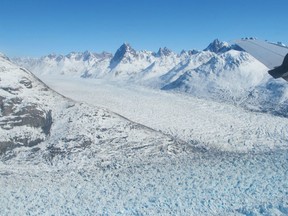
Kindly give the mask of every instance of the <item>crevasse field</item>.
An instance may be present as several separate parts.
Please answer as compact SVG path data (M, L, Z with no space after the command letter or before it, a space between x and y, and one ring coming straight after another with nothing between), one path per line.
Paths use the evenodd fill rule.
M153 159L149 164L135 164L117 169L94 169L93 166L75 170L67 169L65 173L63 170L45 171L45 168L38 170L15 170L1 173L1 215L131 215L288 215L287 190L288 185L287 176L287 151L281 152L240 154L242 153L225 153L209 151L194 152L191 156L180 159L162 160Z
M40 78L58 92L75 100L107 108L134 121L184 141L195 147L193 151L183 156L164 158L153 158L148 162L135 161L120 167L109 167L97 168L93 165L72 169L60 169L42 165L36 170L18 167L13 170L1 169L1 215L8 215L170 215L288 215L288 152L287 147L288 119L267 114L247 111L237 106L200 99L179 94L128 85L118 84L101 80L87 80L61 77L43 76Z
M159 90L152 89L131 84L107 81L100 79L83 79L60 76L49 76L39 76L52 88L58 92L72 99L93 105L107 108L112 111L126 117L131 120L165 133L192 144L207 148L217 149L223 151L241 152L256 151L256 152L281 148L287 148L288 138L288 119L258 112L251 112L239 107L225 103L220 103L209 100L201 99L180 93L167 92Z

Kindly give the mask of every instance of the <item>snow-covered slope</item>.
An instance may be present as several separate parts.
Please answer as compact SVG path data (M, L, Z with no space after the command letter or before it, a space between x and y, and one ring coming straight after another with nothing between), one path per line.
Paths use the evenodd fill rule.
M268 77L265 72L267 68L247 53L231 50L218 55L213 55L210 59L199 66L191 69L186 68L181 71L185 71L179 78L163 87L164 90L176 89L181 91L193 93L195 95L204 96L210 94L215 94L223 97L228 92L230 97L236 97L242 96L243 92L245 92L256 86L263 81L263 79Z
M196 68L208 62L212 57L216 56L216 54L212 52L207 52L204 51L200 52L196 52L191 54L187 56L184 52L184 57L182 61L166 73L158 78L159 86L160 87L162 87L171 83L178 79L179 77L185 73L185 71L191 70Z
M254 111L266 112L282 116L288 117L288 86L286 81L281 79L276 80L272 78L268 78L267 82L263 82L258 85L253 89L250 90L247 96L242 98L242 105L247 108Z
M0 126L0 145L1 161L7 163L17 162L22 163L24 161L34 163L62 163L66 164L75 162L80 166L91 163L103 161L110 162L119 158L138 158L140 154L147 159L155 154L159 157L163 154L173 151L177 152L177 146L172 139L141 125L134 123L107 110L89 106L82 103L77 103L60 95L49 88L31 73L25 69L16 66L6 58L0 57L0 103L1 107ZM78 161L82 161L80 165Z

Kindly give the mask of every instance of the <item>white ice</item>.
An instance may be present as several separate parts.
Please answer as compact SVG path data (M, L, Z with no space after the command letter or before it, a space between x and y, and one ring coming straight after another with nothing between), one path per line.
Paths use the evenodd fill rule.
M227 151L260 151L279 148L287 148L288 140L288 119L267 114L245 111L243 108L232 105L210 101L192 97L184 94L169 93L159 90L154 90L143 87L130 85L126 83L122 84L94 79L83 79L53 76L43 76L42 78L47 84L60 93L77 101L85 102L92 105L105 107L133 121L174 136L180 139L190 143L203 145L207 148L214 148Z

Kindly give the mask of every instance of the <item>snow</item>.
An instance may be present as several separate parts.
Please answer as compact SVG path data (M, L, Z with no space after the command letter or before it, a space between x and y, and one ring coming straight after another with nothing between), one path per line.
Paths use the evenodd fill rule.
M101 80L91 80L74 78L43 76L42 79L62 94L92 105L96 104L104 106L133 120L171 135L176 139L188 142L194 147L185 153L174 154L170 157L159 157L158 152L148 159L146 157L152 154L146 151L142 156L140 161L134 157L124 160L119 157L113 162L109 161L100 163L87 163L88 158L84 155L75 159L79 165L65 168L58 165L51 168L44 166L36 172L20 166L12 171L6 166L2 166L1 184L6 186L0 189L4 200L2 205L19 207L6 210L7 214L21 212L44 214L70 214L162 215L189 215L193 214L214 215L287 215L288 206L287 143L287 119L267 114L250 112L239 107L191 97L180 94L173 94L131 85L129 86ZM109 148L100 154L102 158L110 154L118 154ZM100 122L101 127L105 127L105 122ZM18 190L12 185L17 185Z
M201 51L181 52L181 54L176 54L166 48L160 49L158 53L147 51L136 51L128 44L123 44L114 55L104 54L95 54L90 52L80 53L71 53L65 56L58 56L54 55L43 57L39 59L13 59L16 63L31 70L38 75L62 75L75 77L92 78L110 80L118 82L125 82L166 90L189 93L193 96L226 103L235 104L250 110L272 113L278 115L287 116L287 110L288 98L284 95L288 95L288 91L285 87L286 82L272 79L267 72L268 68L246 52L239 50L239 47L215 40L207 47L206 51ZM267 58L267 50L278 51L279 48L282 52L287 49L267 42L246 39L241 41L256 52L261 53ZM273 94L277 89L271 89L273 86L278 88L282 87L283 91L279 91L277 95ZM258 52L260 48L265 51Z
M258 113L247 111L240 107L183 95L178 93L169 93L158 90L132 85L122 84L95 79L91 80L53 76L43 76L42 79L51 87L62 94L75 100L107 108L114 112L126 117L133 121L174 136L187 142L203 144L206 148L214 148L229 151L242 151L246 152L251 150L260 151L282 147L287 148L288 119L262 113Z
M110 65L111 56L83 67L83 60L76 62L76 57L63 57L68 63L59 67L55 62L56 56L50 56L53 60L37 61L38 75L52 89L48 88L31 75L24 75L22 70L0 57L0 87L21 87L20 95L25 103L33 102L44 110L52 109L53 123L50 136L36 147L40 149L36 152L26 146L17 148L8 155L11 159L0 162L0 206L2 215L157 215L288 215L288 118L263 111L276 105L285 107L278 112L284 114L288 91L283 82L271 80L264 72L267 68L246 53L233 50L217 53L206 51L180 57L174 54L156 59L150 52L136 52L137 58L130 58L131 62L136 62L134 69L135 76L127 82L134 65L120 60L114 71L106 70ZM186 80L187 88L183 90L180 85L175 86L177 91L165 91L156 89L177 81ZM0 133L13 135L34 129L26 126L11 129L8 134L6 129L0 128ZM33 89L25 88L19 81L23 76L32 81ZM1 91L1 96L13 98L13 92ZM225 97L226 92L233 99L217 100L217 97ZM83 77L100 77L106 79L79 79ZM122 73L115 79L115 72L123 69ZM252 112L248 105L261 112ZM60 76L59 68L63 69L64 76ZM33 136L43 135L35 130ZM66 97L58 95L50 89L55 90ZM228 85L230 79L235 81ZM202 90L197 92L190 89ZM156 87L152 89L146 85Z

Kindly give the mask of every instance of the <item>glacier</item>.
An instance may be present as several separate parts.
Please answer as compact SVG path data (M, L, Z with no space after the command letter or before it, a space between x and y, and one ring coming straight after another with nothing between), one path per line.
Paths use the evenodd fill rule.
M0 100L1 110L0 123L1 145L0 166L1 215L196 215L288 215L288 152L287 86L285 81L271 79L266 72L267 68L247 53L232 45L215 39L204 51L195 50L183 51L178 55L167 48L160 48L158 52L135 50L126 42L117 50L115 55L107 53L75 52L65 55L50 55L39 58L24 58L12 59L13 63L5 55L0 55Z
M17 58L11 59L17 64L28 69L39 76L42 75L63 75L67 76L97 79L112 80L119 82L133 83L139 85L162 90L187 93L192 96L237 105L253 111L259 112L270 113L277 115L287 116L288 93L286 82L281 80L276 80L272 78L267 74L268 68L256 59L236 45L220 41L217 39L210 43L203 51L195 50L182 51L180 54L175 53L167 48L161 48L156 52L144 50L138 51L132 48L130 44L124 43L114 54L104 53L99 54L90 52L79 53L73 52L66 55L50 55L39 58Z

